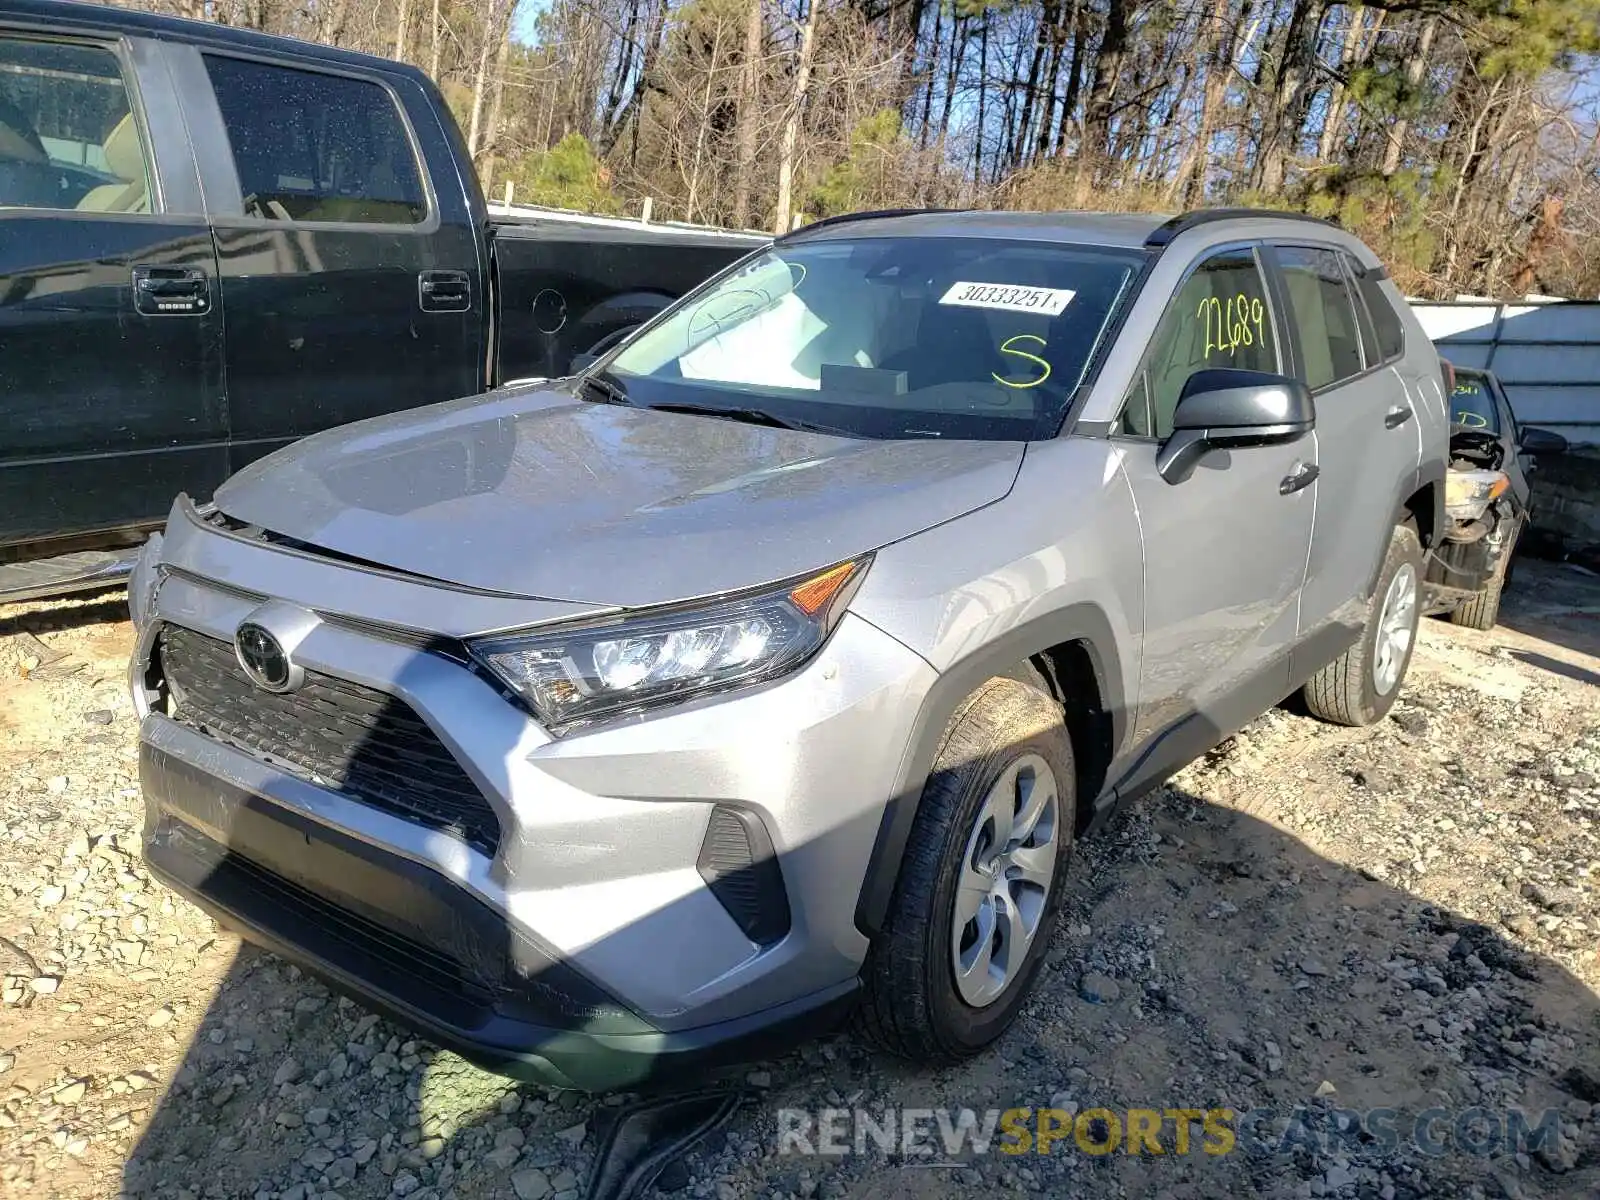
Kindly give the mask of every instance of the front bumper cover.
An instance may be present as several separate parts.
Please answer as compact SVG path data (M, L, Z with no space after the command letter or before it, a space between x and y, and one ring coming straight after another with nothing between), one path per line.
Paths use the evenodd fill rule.
M660 1031L457 885L431 869L230 784L147 742L141 749L141 780L147 803L144 851L153 874L248 939L324 978L340 989L491 1070L523 1080L598 1092L646 1086L765 1056L838 1024L854 997L855 980L761 1012L696 1028ZM226 844L211 837L219 821L226 823Z

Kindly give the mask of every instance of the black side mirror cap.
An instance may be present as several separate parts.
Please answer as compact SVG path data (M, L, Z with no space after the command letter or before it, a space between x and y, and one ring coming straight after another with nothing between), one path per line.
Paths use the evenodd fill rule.
M1534 426L1523 426L1520 431L1519 448L1531 454L1563 454L1569 449L1568 441L1564 436L1553 431Z
M1272 373L1216 368L1195 371L1186 382L1174 414L1174 431L1157 453L1157 470L1169 484L1185 481L1208 449L1241 448L1281 444L1298 440L1315 427L1315 405L1309 390L1301 380Z

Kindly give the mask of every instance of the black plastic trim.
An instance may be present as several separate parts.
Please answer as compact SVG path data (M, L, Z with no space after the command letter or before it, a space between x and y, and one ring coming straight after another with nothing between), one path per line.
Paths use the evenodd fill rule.
M706 885L746 936L759 945L771 945L781 940L791 929L791 914L780 866L767 828L756 813L733 805L719 804L713 808L696 866Z
M547 949L519 936L516 953L530 970L525 984L488 1007L470 1002L442 1010L421 971L388 968L350 949L327 920L296 919L294 907L274 906L258 880L272 869L252 860L249 870L227 870L229 860L241 857L233 842L250 839L256 852L288 871L271 844L303 865L312 846L331 846L361 866L338 881L369 911L359 922L439 920L438 934L456 938L469 928L484 936L506 936L506 921L441 875L419 864L325 826L216 778L149 744L142 748L141 775L147 802L144 855L153 875L250 941L323 978L336 988L490 1070L521 1080L595 1092L619 1090L702 1075L708 1070L783 1054L804 1038L834 1029L852 1007L859 981L854 978L755 1014L690 1029L660 1032ZM229 847L220 846L184 817L190 804L230 814ZM428 898L425 911L383 903L382 889L392 883ZM220 857L212 860L190 847L209 844ZM250 816L248 833L240 825L241 813ZM305 894L317 889L295 884Z
M1334 229L1340 228L1333 223L1307 214L1287 211L1236 207L1220 207L1193 211L1170 219L1147 236L1143 245L1155 249L1164 248L1183 233L1206 224L1245 219L1251 220L1280 219L1300 221Z
M886 804L857 903L855 921L859 930L871 937L881 930L893 898L903 857L922 796L922 792L949 719L961 702L988 678L1008 675L1016 664L1057 645L1081 640L1088 648L1103 711L1111 717L1113 761L1126 743L1129 716L1121 682L1121 668L1110 624L1098 606L1083 602L1042 616L1016 628L941 673L923 700L896 787ZM1080 795L1079 805L1092 804L1099 798Z

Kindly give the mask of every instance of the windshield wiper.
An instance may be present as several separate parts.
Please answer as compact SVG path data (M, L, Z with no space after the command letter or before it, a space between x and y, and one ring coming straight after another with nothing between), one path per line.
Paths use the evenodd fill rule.
M658 404L646 406L656 410L697 415L716 416L751 424L795 430L821 430L822 427L781 417L765 410L747 407L706 405L684 402Z
M581 386L600 393L601 402L628 406L636 406L634 401L629 397L626 388L606 371L582 377Z

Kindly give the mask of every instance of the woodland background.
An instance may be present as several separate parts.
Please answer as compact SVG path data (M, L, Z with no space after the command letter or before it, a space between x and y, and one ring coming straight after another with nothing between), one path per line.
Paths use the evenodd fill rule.
M899 206L1172 211L1215 203L1290 208L1333 219L1369 240L1410 295L1600 294L1600 0L1392 0L1362 4L1307 0L367 0L138 0L136 6L306 38L411 61L437 80L458 117L486 187L499 196L510 179L518 201L636 215L649 195L655 217L776 230L842 211Z

